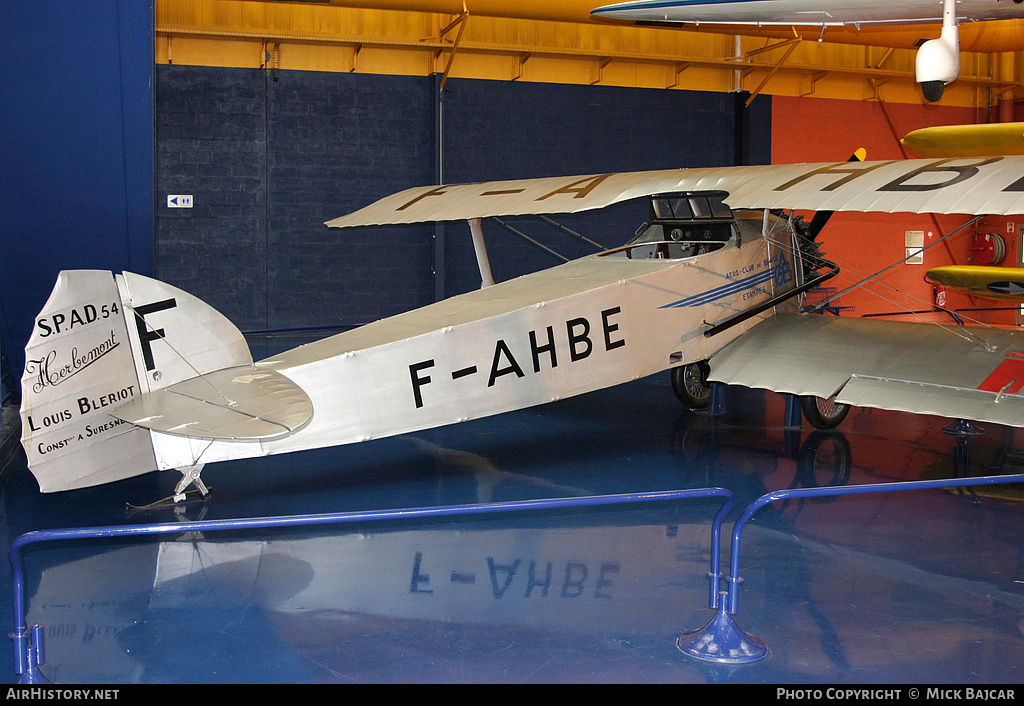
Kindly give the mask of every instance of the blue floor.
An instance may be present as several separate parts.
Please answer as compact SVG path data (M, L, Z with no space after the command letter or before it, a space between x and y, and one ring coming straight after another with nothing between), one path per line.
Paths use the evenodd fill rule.
M711 621L708 578L711 522L720 505L717 500L341 526L35 545L26 550L28 622L44 626L47 678L60 683L507 683L1012 684L1024 681L1024 491L1012 484L971 491L936 490L779 502L759 512L743 536L737 625L766 644L767 657L739 667L695 660L678 651L675 640ZM158 473L72 494L41 495L21 456L2 491L5 541L33 529L398 508L723 486L735 492L736 504L726 521L721 555L728 566L729 533L741 509L766 492L787 488L953 477L956 441L941 431L950 420L855 409L835 434L785 430L783 397L731 387L722 417L684 411L675 400L666 375L516 413L403 437L308 453L208 466L204 474L213 499L178 510L132 510L171 493L177 473ZM1024 472L1024 432L983 424L986 434L970 442L970 475ZM8 633L13 629L10 568L4 567L1 599ZM15 680L11 647L0 658L0 670Z

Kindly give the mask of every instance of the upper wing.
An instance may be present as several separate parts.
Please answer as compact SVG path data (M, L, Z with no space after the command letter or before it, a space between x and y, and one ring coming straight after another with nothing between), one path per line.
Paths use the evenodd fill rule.
M661 193L713 190L727 191L726 201L732 208L755 208L933 213L1008 214L1024 211L1024 156L1000 157L701 168L530 179L469 184L420 187L394 194L351 214L326 222L332 227L402 224L518 215L571 213L601 208L627 200Z
M811 315L779 315L760 324L711 357L711 380L787 393L825 397L835 395L837 401L850 404L1024 427L1024 396L1019 394L1024 384L1024 332L943 326L929 324Z

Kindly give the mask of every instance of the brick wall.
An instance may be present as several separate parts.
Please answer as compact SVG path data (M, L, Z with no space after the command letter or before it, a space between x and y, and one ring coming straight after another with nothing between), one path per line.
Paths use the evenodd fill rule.
M436 183L436 82L434 78L159 65L156 72L157 276L206 300L245 330L364 323L480 286L466 223L448 224L435 242L433 225L337 231L322 223L407 187ZM725 94L465 80L449 80L443 100L445 182L731 164L736 160L735 96ZM493 269L498 281L556 264L557 260L490 222L484 223ZM646 216L646 205L636 204L597 214L558 219L607 247L625 242ZM593 248L535 218L515 220L515 226L571 258L592 252ZM193 209L167 209L167 194L193 194ZM760 153L767 162L768 144L760 144Z
M266 145L265 90L262 72L229 69L198 71L187 67L158 67L156 87L157 114L156 125L156 191L157 231L155 259L157 277L182 288L216 307L242 328L263 327L266 320ZM189 209L167 208L167 194L193 194L194 206Z

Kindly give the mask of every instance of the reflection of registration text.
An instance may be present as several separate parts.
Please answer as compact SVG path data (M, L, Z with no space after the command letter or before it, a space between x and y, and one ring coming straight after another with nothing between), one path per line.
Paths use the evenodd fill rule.
M494 599L500 599L505 597L542 598L548 597L569 598L591 597L599 599L611 599L612 576L620 572L620 563L615 561L603 562L597 567L581 561L567 561L563 565L550 561L525 561L521 558L500 562L488 556L486 576ZM416 552L410 585L410 593L433 593L437 585L431 581L431 576L424 566L422 553ZM477 583L477 573L453 570L447 575L451 584L472 585Z

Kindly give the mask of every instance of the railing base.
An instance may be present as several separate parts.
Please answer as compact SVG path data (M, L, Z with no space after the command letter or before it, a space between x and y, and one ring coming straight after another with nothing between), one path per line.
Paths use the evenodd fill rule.
M22 685L40 685L53 683L39 670L39 665L43 663L43 630L38 624L32 627L32 643L27 645L24 650L25 658L25 669L18 677L17 684ZM28 635L22 632L23 638Z
M701 630L684 634L677 639L676 644L679 650L693 659L721 664L748 664L759 660L767 656L768 650L764 642L757 638L742 631L725 608L725 596L722 595L715 617Z

